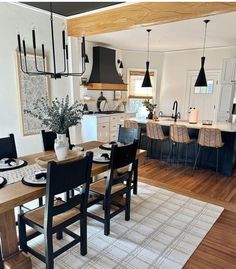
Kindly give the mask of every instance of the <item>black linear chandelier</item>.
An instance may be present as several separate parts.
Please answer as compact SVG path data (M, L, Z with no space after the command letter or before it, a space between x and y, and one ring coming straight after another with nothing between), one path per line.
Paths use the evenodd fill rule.
M62 31L62 42L63 54L64 66L63 71L59 72L57 71L56 60L55 48L54 31L53 16L52 7L52 3L50 3L50 12L51 34L52 45L53 65L53 72L46 71L45 60L45 48L43 43L42 46L43 69L41 71L38 67L36 49L36 42L35 31L33 28L32 33L33 49L34 53L35 69L37 71L29 71L27 64L27 56L26 45L25 40L22 40L23 52L22 54L21 40L20 34L17 35L19 53L20 55L20 65L22 72L31 76L38 76L36 75L47 76L56 79L63 77L74 76L81 76L85 73L86 65L89 61L88 57L85 50L85 39L86 38L82 37L81 49L82 67L82 71L79 73L70 73L69 69L68 58L69 60L68 53L68 46L65 40L65 30ZM23 65L23 60L24 62L24 68ZM24 55L24 60L22 55Z
M152 87L151 80L150 81L149 66L150 62L149 61L149 42L151 29L148 29L146 30L148 34L148 42L147 57L146 66L146 70L143 82L142 83L142 87Z
M205 55L204 57L205 53L206 39L207 28L207 24L211 21L209 20L204 20L205 26L204 40L203 49L203 56L201 58L201 66L196 82L194 86L197 87L207 87L207 82L204 68L205 60Z

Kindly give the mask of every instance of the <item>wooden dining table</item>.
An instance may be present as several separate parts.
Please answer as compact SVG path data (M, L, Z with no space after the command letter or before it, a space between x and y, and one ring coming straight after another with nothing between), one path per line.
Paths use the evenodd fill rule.
M18 239L16 229L16 222L15 217L14 208L28 202L41 197L45 195L45 187L35 187L24 185L21 181L16 183L10 184L0 189L0 235L2 251L3 263L3 269L31 269L32 265L31 258L20 250L18 244ZM21 157L21 159L27 161L29 165L35 163L35 159L42 157L46 157L53 152L48 151ZM92 168L92 176L96 176L109 170L109 164L105 164L93 163ZM97 147L104 143L97 141L91 141L80 145L86 150L92 149ZM146 156L146 150L138 149L137 154L137 159Z

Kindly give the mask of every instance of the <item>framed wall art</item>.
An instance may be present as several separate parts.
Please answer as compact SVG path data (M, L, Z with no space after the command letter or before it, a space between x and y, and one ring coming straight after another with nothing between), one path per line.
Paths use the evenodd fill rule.
M47 97L50 99L48 83L48 79L47 76L30 76L22 72L20 65L20 56L19 52L16 53L17 75L18 85L20 114L22 131L24 136L37 134L44 128L41 123L38 119L31 116L24 110L32 110L34 104L36 100L42 97ZM27 67L29 71L35 71L35 60L33 54L27 54ZM39 69L43 70L43 61L42 56L37 56L37 64ZM24 60L22 63L24 69Z

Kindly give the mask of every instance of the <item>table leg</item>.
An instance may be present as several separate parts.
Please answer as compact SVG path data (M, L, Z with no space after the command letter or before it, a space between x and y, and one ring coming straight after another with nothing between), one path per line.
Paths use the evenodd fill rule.
M0 214L0 235L2 250L2 255L3 259L4 269L32 269L32 263L30 257L27 256L19 250L18 245L18 241L16 231L16 226L15 222L14 209L12 209L8 211Z

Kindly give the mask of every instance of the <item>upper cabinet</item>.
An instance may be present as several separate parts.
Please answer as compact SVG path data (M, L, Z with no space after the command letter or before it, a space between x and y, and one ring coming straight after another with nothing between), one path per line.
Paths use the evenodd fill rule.
M231 58L233 59L226 59L223 61L222 76L222 84L226 84L236 82L236 58Z

